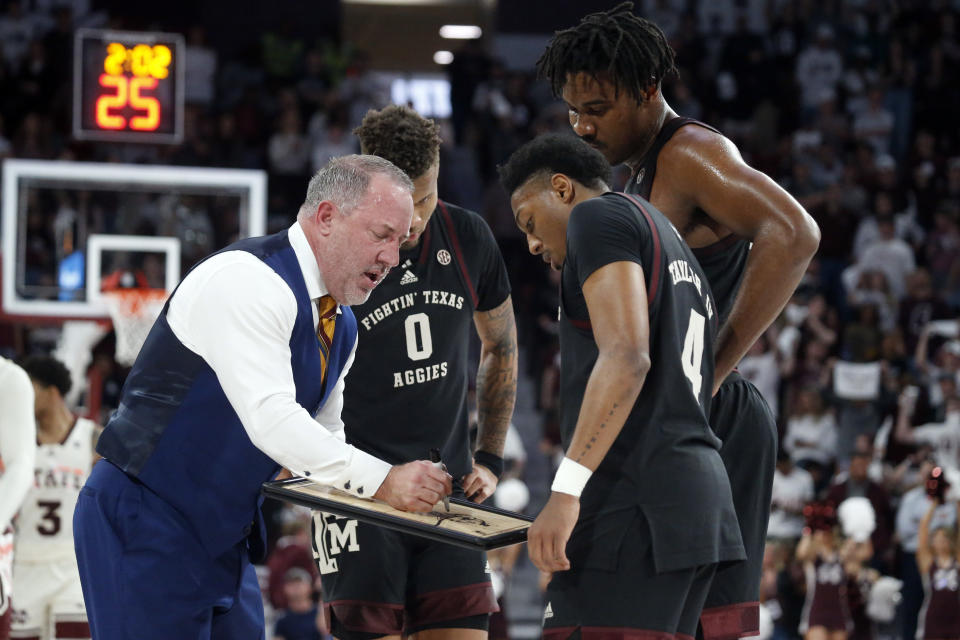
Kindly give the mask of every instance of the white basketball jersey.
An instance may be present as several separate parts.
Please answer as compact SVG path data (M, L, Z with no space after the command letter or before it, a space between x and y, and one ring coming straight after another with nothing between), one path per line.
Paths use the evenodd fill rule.
M80 490L84 485L91 470L94 452L92 439L97 426L93 421L83 418L78 418L63 444L38 444L34 475L34 482L23 503L17 519L16 553L18 562L37 562L74 554L72 524L74 511Z

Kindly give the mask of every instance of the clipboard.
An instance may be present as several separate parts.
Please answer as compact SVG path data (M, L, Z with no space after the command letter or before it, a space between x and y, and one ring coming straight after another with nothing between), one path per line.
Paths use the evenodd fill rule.
M355 519L404 533L475 550L489 550L526 542L528 529L533 521L532 517L457 498L450 498L450 513L441 506L428 513L411 513L398 510L381 501L358 497L330 486L322 485L306 478L291 478L283 480L266 482L262 486L262 492L265 496L289 502L327 513Z

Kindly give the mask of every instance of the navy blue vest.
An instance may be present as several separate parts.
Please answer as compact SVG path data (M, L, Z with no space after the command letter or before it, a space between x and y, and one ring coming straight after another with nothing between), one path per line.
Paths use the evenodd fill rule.
M166 322L166 305L150 332L123 387L120 405L109 421L96 447L100 454L168 502L184 516L207 551L215 557L245 538L259 519L260 485L276 475L281 467L253 445L208 363L181 344ZM222 250L246 250L270 266L288 285L297 299L297 315L289 343L297 402L313 416L321 409L347 361L357 335L356 319L347 306L338 317L325 384L321 384L321 362L310 300L298 261L285 231L274 235L243 240Z

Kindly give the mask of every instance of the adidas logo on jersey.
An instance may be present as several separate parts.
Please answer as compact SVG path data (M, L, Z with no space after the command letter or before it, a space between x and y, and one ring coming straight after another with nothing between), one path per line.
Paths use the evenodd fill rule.
M548 602L545 608L543 616L543 620L545 620L553 617L552 605L551 602Z
M411 271L407 270L402 277L400 283L401 285L405 285L414 283L418 282L418 279Z

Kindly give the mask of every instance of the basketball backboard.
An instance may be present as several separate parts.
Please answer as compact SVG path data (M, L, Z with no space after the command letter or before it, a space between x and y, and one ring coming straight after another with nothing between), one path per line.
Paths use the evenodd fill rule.
M109 314L98 293L105 288L130 286L173 289L182 274L207 255L243 237L262 235L266 232L266 177L263 171L182 167L16 160L6 160L3 165L2 250L2 314L26 319L105 318ZM108 281L133 272L144 281L129 283Z

